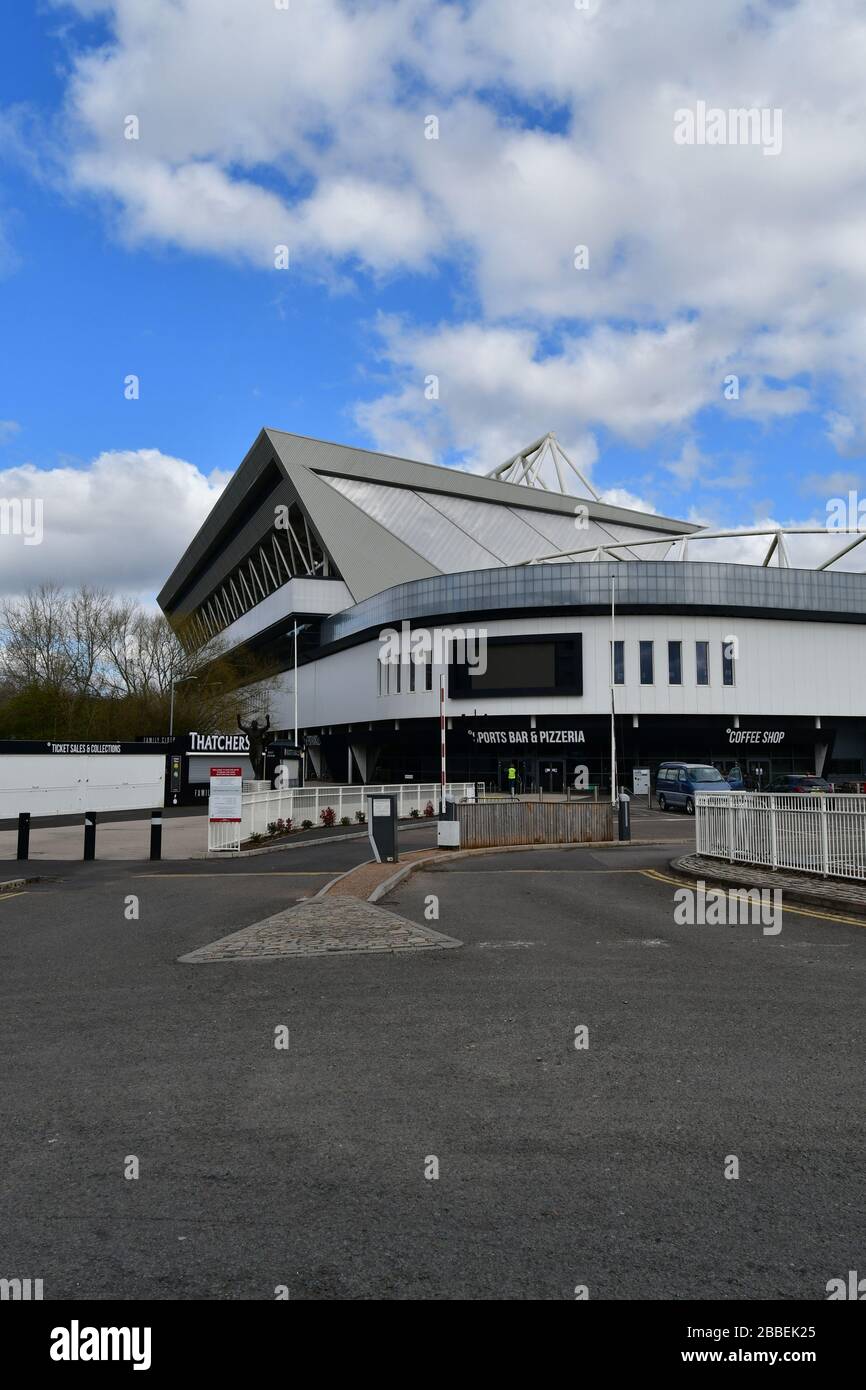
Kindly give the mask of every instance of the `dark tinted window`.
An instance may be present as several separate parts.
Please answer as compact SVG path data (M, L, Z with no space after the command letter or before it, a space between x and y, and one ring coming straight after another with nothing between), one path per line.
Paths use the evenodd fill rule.
M624 641L616 640L613 644L613 678L614 684L625 684L624 665Z
M641 684L653 684L654 679L653 666L653 641L640 641L640 678Z
M696 641L696 681L698 685L709 685L709 641Z
M668 648L669 678L669 683L673 685L678 685L682 683L682 645L680 641L668 641Z

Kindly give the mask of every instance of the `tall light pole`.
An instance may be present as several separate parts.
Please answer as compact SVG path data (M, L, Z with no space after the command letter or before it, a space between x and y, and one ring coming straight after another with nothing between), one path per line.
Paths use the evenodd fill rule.
M611 720L611 801L615 806L617 799L616 787L617 781L615 721L615 578L611 576L611 603L610 678Z
M170 719L169 738L173 739L174 700L175 686L186 681L194 681L199 679L194 674L178 678L172 677L171 681L170 696Z

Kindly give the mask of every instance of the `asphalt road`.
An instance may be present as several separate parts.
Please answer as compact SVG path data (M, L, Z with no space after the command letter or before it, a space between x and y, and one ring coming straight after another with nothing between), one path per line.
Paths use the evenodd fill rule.
M329 877L368 856L365 841L348 841L211 866L96 865L0 902L0 1036L6 1065L0 1078L3 1277L42 1278L49 1298L271 1298L280 1284L295 1298L572 1298L575 1285L588 1284L591 1298L824 1298L826 1281L862 1267L862 1008L866 929L787 913L781 936L768 939L753 928L674 927L671 886L652 877L681 846L535 851L467 859L412 877L386 903L419 922L431 893L439 899L438 929L465 942L461 950L188 966L176 957L317 890ZM574 1050L574 1028L589 1027L589 1050ZM289 1051L274 1049L274 1029L290 1028ZM724 1179L726 1156L739 1157L740 1179ZM139 896L139 920L123 915L128 894ZM138 1179L123 1177L131 1154L140 1162ZM439 1160L439 1179L424 1179L431 1155ZM408 832L419 845L433 832L424 825ZM688 835L685 818L668 817L667 824Z

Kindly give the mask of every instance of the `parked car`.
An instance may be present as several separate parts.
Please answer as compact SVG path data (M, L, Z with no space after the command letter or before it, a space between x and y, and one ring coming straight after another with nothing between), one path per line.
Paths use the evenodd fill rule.
M727 793L732 790L731 785L722 776L718 769L710 765L679 762L665 762L660 765L656 780L656 796L660 810L682 808L688 816L694 814L695 805L694 798L697 793Z
M732 790L743 790L745 786L743 774L741 769L738 765L734 765L722 774Z
M806 774L792 774L778 777L771 782L767 789L771 792L788 793L824 793L831 792L832 788L827 780L823 778Z

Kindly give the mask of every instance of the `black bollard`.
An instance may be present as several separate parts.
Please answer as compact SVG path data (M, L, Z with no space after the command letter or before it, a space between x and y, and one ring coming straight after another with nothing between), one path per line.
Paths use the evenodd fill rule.
M162 810L152 810L151 815L150 850L150 860L161 860L162 830Z
M96 832L96 812L85 812L84 827L84 850L83 857L84 861L90 861L95 859Z
M621 792L619 796L618 805L618 837L620 841L630 841L631 836L630 829L630 822L629 805L630 799L627 793Z
M29 847L30 825L31 814L28 812L21 812L18 817L17 860L28 860L29 856Z

